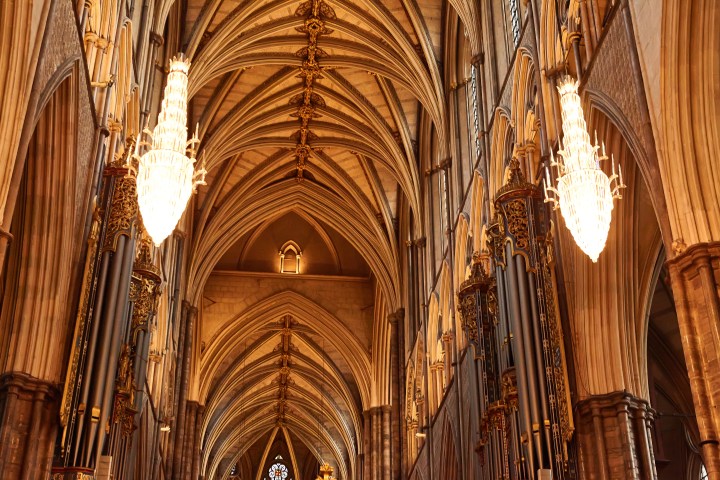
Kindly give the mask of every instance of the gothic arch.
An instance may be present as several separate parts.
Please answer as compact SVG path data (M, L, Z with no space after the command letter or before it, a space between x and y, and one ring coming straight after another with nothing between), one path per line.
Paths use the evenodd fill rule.
M485 199L486 195L485 188L485 182L480 172L475 171L473 177L470 213L470 235L472 238L472 253L480 252L483 247L480 242L481 240L481 233L485 216L485 208L486 210Z
M495 112L493 123L491 147L490 165L488 177L488 192L491 198L492 198L501 186L505 184L506 165L513 154L515 138L514 128L511 119L511 114L506 109L499 107ZM494 205L491 201L490 211L494 213Z
M657 158L654 151L648 151L645 144L640 136L640 130L638 125L634 125L617 104L607 94L588 89L583 94L589 106L588 117L588 128L590 132L597 131L609 121L619 131L630 150L632 160L636 163L645 185L650 195L655 216L663 236L663 242L666 248L671 248L672 241L670 231L670 225L666 201Z
M650 194L629 145L622 133L607 116L595 110L589 123L591 129L597 129L598 137L604 139L608 155L614 154L616 165L621 164L627 189L622 192L623 198L614 202L612 221L606 246L597 263L593 264L577 247L564 227L559 229L564 252L563 263L566 278L576 279L569 290L568 304L575 343L574 347L580 397L625 390L642 398L648 398L647 371L640 360L645 358L648 298L651 293L656 259L662 246L662 238L650 199ZM614 289L600 289L597 285L615 285ZM607 172L610 165L603 165Z
M441 453L439 459L439 473L438 478L445 480L460 480L460 476L455 438L454 431L447 418L443 427L441 441Z

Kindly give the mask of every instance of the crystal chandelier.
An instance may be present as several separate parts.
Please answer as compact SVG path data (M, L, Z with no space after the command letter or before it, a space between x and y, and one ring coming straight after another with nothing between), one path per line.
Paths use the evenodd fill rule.
M620 165L616 175L614 157L612 159L612 173L609 178L600 167L600 162L607 159L604 142L602 146L602 154L598 154L599 146L595 137L595 146L591 144L578 91L578 83L571 76L565 76L558 85L562 114L563 140L560 145L558 162L551 153L550 166L557 168L557 188L552 186L550 174L546 168L545 191L545 203L552 202L555 209L560 208L563 218L575 241L594 263L604 248L609 230L613 200L622 198L620 191L624 186Z
M144 226L156 245L160 245L173 231L184 211L190 197L198 185L204 185L206 172L204 165L195 171L196 155L199 142L197 129L191 140L187 140L187 91L190 62L181 54L179 58L172 58L158 121L152 133L146 128L142 132L152 139L151 149L138 158L140 141L136 145L136 153L137 169L130 167L136 174L138 203ZM147 141L142 144L150 145Z

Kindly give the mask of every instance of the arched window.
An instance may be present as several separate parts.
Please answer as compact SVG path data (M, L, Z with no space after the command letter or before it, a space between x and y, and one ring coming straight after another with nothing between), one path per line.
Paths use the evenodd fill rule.
M288 241L283 245L279 251L280 261L280 273L300 274L300 262L302 253L299 246L293 241Z
M268 473L268 480L290 480L288 477L289 472L286 466L281 462L276 462L269 468ZM278 455L276 458L282 460L282 457Z

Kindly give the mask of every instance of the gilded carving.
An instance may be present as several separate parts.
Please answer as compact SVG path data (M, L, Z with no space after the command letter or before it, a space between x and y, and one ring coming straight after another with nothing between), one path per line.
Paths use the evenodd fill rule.
M318 40L321 35L330 34L334 31L326 26L325 20L337 18L334 11L324 0L311 0L300 4L294 15L306 17L302 26L296 28L298 32L307 34L308 45L297 51L295 55L303 60L298 76L303 79L304 86L303 93L296 95L290 99L289 104L298 108L292 116L298 118L300 122L300 128L291 137L298 143L293 151L296 163L298 182L303 179L307 161L313 153L313 149L307 142L318 138L309 128L311 120L322 116L315 109L325 107L325 102L323 98L313 91L315 80L323 77L323 67L318 64L318 59L325 57L327 53L318 46Z
M113 412L113 423L120 425L121 431L124 436L130 436L135 429L134 418L137 412L134 408L134 399L135 383L133 371L133 363L131 347L127 344L123 344L118 365L118 372L116 380L116 391L114 399Z
M133 303L133 308L131 324L131 338L136 342L137 334L140 330L147 331L149 321L156 311L160 290L161 278L159 269L155 265L152 258L152 246L149 237L143 235L138 247L138 252L134 265L131 281L129 298Z
M461 284L458 296L458 310L461 320L461 324L467 335L470 342L474 344L479 351L483 350L479 336L479 328L491 328L496 322L496 311L495 280L485 270L483 259L480 255L474 255L470 277Z
M525 201L520 199L509 201L505 206L504 211L507 223L508 233L514 237L515 241L515 246L518 250L529 251L529 221L527 207Z
M130 177L120 177L116 179L115 183L107 221L107 229L103 246L103 251L115 251L117 247L117 241L120 235L130 236L136 217L138 208L137 203L136 183L134 178Z

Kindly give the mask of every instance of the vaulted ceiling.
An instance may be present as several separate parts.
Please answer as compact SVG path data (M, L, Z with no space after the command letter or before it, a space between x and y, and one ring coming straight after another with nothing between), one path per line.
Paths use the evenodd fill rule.
M395 228L401 204L419 213L423 173L418 160L418 135L432 123L442 146L446 124L445 99L439 59L444 18L450 7L441 0L189 0L185 3L183 49L192 62L190 74L190 119L200 125L202 148L199 157L208 170L207 186L200 189L195 203L189 290L199 305L209 278L221 268L276 275L278 231L308 231L324 266L314 273L367 278L356 288L374 291L376 318L400 306L399 246ZM211 335L200 359L200 395L207 408L203 442L205 475L227 476L230 462L250 455L252 464L261 464L266 446L281 436L303 452L311 451L316 458L332 459L338 478L353 478L363 411L377 403L377 375L372 366L387 347L383 326L363 325L360 313L356 320L338 319L320 299L309 300L293 287L232 316ZM418 215L416 228L422 232L422 216Z

